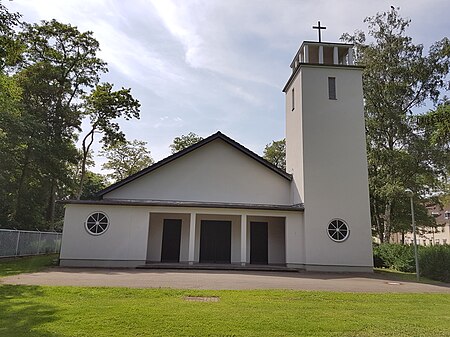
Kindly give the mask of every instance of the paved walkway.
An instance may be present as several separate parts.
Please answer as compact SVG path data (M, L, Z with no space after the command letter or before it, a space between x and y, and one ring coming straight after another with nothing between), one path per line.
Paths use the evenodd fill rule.
M241 289L277 289L316 290L346 292L380 292L417 293L450 293L450 285L443 284L437 285L392 280L378 274L352 274L305 272L269 272L235 271L161 270L141 270L82 268L67 268L55 267L42 272L5 277L0 279L0 283L28 285L75 286L110 287L153 288L200 289L230 289L234 290Z

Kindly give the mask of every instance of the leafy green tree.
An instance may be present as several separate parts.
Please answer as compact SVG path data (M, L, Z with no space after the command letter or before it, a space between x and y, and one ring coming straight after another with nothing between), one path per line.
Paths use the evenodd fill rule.
M21 149L14 158L17 162L17 171L15 175L16 187L12 194L15 204L11 212L11 217L14 223L37 226L41 223L53 221L56 195L61 186L71 185L70 166L79 159L75 144L83 115L79 105L86 91L98 83L99 73L106 71L106 64L95 55L100 47L90 32L80 33L77 28L52 20L34 24L24 23L18 37L23 47L21 62L16 65L14 75L22 91L20 128L13 130L17 136L10 142L16 142L16 146Z
M274 165L283 170L287 169L286 168L286 143L285 139L283 139L278 141L274 141L271 143L266 145L263 154L263 158L270 162Z
M117 119L122 117L127 120L134 118L139 119L140 105L139 101L131 96L131 89L127 89L123 88L117 91L113 91L113 85L109 83L104 83L99 85L92 91L90 95L85 97L85 114L90 118L90 129L83 138L82 143L82 157L80 178L80 182L77 196L78 200L82 194L86 170L86 162L93 143L95 134L98 133L102 134L101 141L105 147L109 147L120 142L125 142L125 135L120 129Z
M99 45L90 32L80 32L76 27L53 20L35 24L19 23L20 14L11 14L0 2L0 220L2 226L25 228L52 228L55 217L62 217L62 208L54 203L56 199L64 199L82 193L77 183L82 170L83 181L89 161L86 141L81 155L76 146L83 118L88 117L93 123L92 137L94 132L104 132L103 140L123 140L124 136L117 124L111 119L128 113L123 109L127 99L130 106L128 116L135 115L137 103L126 88L114 93L105 83L97 87L101 74L107 71L106 63L97 56ZM91 186L91 176L89 172L87 189ZM115 116L111 110L119 108Z
M182 150L201 141L203 138L192 132L190 132L186 135L183 135L179 137L174 138L173 142L170 146L170 147L172 154L173 154Z
M6 7L0 3L0 227L9 227L11 220L11 209L13 208L14 202L11 197L11 192L15 187L15 182L14 175L16 170L14 158L16 153L19 149L17 145L10 141L14 138L16 134L15 130L20 126L20 111L21 91L15 80L5 72L5 67L11 55L16 38L15 29L19 22L20 15L16 13L10 13Z
M431 139L433 143L439 145L439 144L444 146L448 149L450 149L450 102L445 102L439 105L434 111L430 111L428 114L424 115L418 116L418 121L421 126L428 128L431 135Z
M109 145L100 152L100 155L105 157L109 160L101 166L102 168L108 170L112 170L114 171L107 176L114 181L119 181L149 166L154 162L150 155L150 152L147 148L147 143L144 141L135 140L131 141L119 142Z
M18 25L19 24L19 20L21 16L19 13L10 13L8 9L4 6L2 5L0 0L0 36L3 36L14 33L14 27ZM3 43L2 45L2 49L4 47ZM2 43L3 41L0 40Z
M87 171L85 177L85 181L84 185L83 192L80 197L80 199L85 200L95 199L97 193L98 192L107 187L108 183L108 180L106 176L102 174L96 173L89 171Z
M19 54L20 46L17 42L15 29L19 24L19 20L21 16L19 13L10 13L6 7L2 5L0 0L0 72L8 65L13 65L17 60Z
M16 187L17 165L16 155L21 152L20 145L15 139L17 138L16 130L20 129L21 121L20 112L21 91L14 79L0 73L0 227L12 227L11 220L11 211L14 207L15 203L12 197Z
M404 234L408 232L412 232L412 220L411 211L410 198L399 198L395 203L395 211L392 215L392 231L396 233L400 233L402 236L402 242L404 245ZM418 228L431 227L435 227L436 223L435 218L428 213L428 209L426 207L426 203L433 203L435 200L427 200L423 198L413 198L414 204L414 211L415 221Z
M422 106L428 101L438 102L441 91L445 89L445 79L449 71L449 40L445 38L432 45L427 55L424 55L423 46L413 44L411 38L405 34L410 21L399 16L398 9L393 8L390 12L383 13L364 19L368 26L368 34L373 42L367 42L365 32L359 31L353 35L345 34L341 37L345 42L354 43L357 51L356 56L357 64L364 65L363 78L367 142L372 222L382 242L389 242L396 214L400 212L399 201L406 198L405 189L409 188L419 196L425 195L430 187L436 186L439 182L438 178L442 171L442 167L436 167L433 159L441 149L433 149L426 134L419 130L411 115L413 109Z

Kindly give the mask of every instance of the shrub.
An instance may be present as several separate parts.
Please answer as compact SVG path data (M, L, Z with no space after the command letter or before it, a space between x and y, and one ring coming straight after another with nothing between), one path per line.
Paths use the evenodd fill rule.
M419 256L420 274L431 279L446 282L450 282L450 245L436 245L434 246L422 247L419 251Z
M410 246L398 244L381 244L374 247L373 251L374 259L374 267L383 267L393 269L404 272L413 272L415 269L414 250L413 246Z

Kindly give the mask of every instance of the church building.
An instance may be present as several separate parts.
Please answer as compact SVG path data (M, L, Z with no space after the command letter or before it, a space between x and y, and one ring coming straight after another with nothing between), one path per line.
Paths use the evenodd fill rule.
M362 68L353 64L353 44L304 41L291 63L292 72L283 90L286 100L286 172L276 167L234 140L219 132L99 192L97 200L65 200L65 214L60 261L60 266L103 267L136 267L154 263L177 263L194 267L203 264L222 266L274 265L308 270L372 272L371 234L362 86Z

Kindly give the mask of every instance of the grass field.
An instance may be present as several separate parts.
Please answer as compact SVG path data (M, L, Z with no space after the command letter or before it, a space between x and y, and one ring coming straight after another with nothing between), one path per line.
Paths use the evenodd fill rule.
M442 282L434 280L421 276L418 282L415 273L406 272L402 272L391 269L381 268L374 268L374 273L380 275L389 279L401 281L407 281L423 283L430 284L443 284Z
M22 273L29 273L36 272L48 267L55 265L55 260L57 259L57 255L56 254L52 255L47 255L31 257L27 257L11 259L0 259L0 277L10 276Z
M364 294L271 290L243 291L196 291L160 289L94 288L69 287L47 287L0 285L0 336L166 336L450 336L450 294ZM29 263L25 260L13 262L0 262L0 275L20 272L22 264L27 272L45 267L43 257L39 262ZM187 296L218 297L219 302L208 302L186 301ZM12 269L3 265L16 264ZM52 263L49 257L46 264Z

